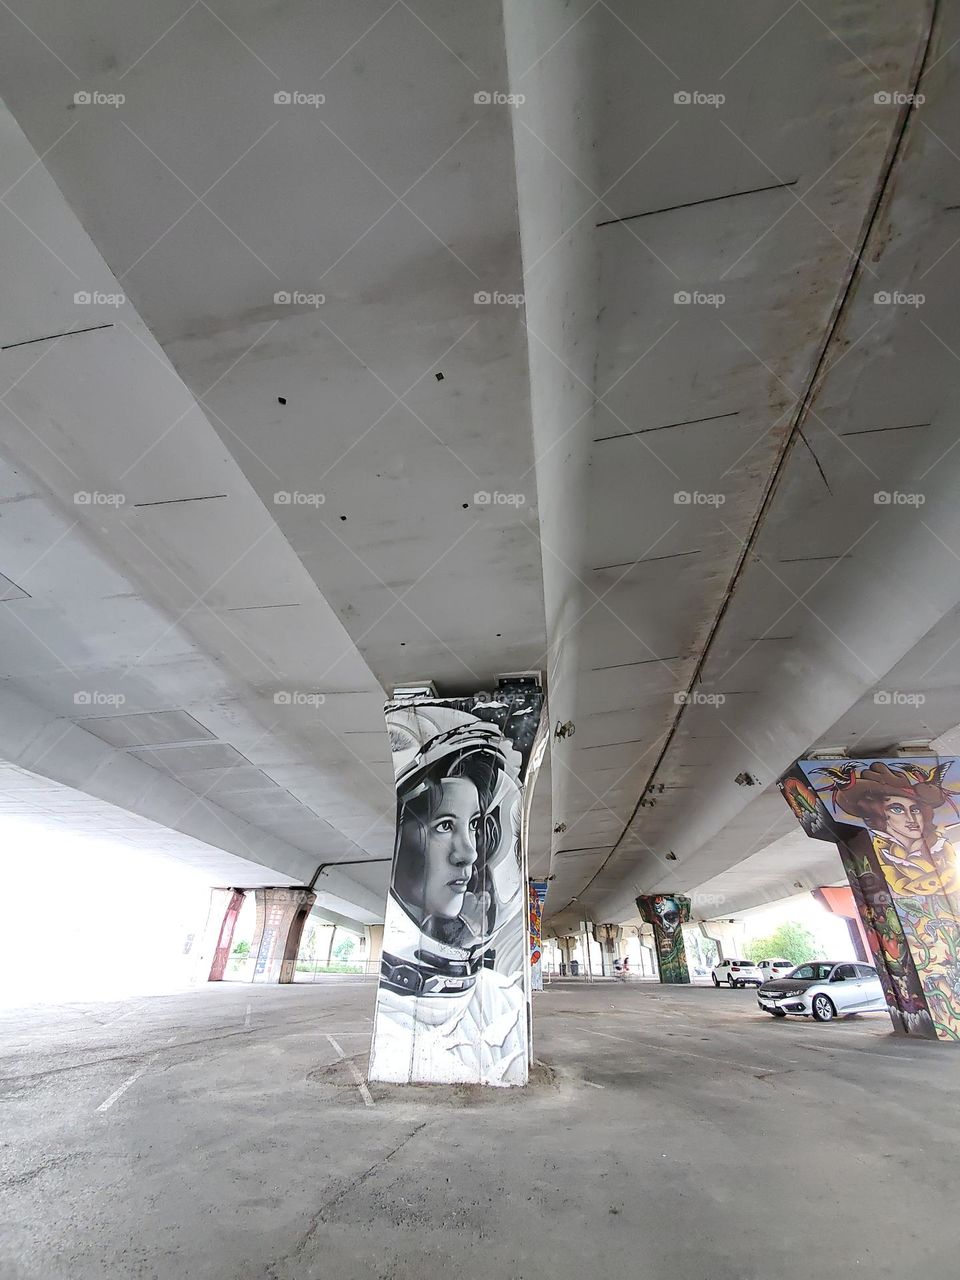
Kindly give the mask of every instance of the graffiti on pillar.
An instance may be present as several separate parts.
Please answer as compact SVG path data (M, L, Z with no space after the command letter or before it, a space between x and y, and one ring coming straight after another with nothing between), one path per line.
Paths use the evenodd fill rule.
M380 979L370 1066L371 1079L396 1082L465 1082L511 1085L526 1083L528 1069L525 982L529 952L523 820L523 784L542 709L542 692L529 688L498 692L495 698L411 699L388 703L385 710L396 778L397 814L394 860L385 918Z
M960 880L955 843L960 821L960 760L922 757L879 760L799 760L799 770L827 810L885 987L893 1016L907 1030L960 1041ZM864 830L870 839L858 838Z
M530 955L531 975L531 990L543 991L542 956L542 911L549 883L544 880L529 880L528 885Z
M686 958L682 925L689 920L691 907L690 900L680 895L651 895L637 898L637 905L643 920L653 926L660 971L660 980L664 983L690 983Z

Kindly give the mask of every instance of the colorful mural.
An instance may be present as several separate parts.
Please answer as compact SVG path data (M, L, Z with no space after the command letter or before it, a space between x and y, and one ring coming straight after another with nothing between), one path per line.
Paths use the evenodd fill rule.
M780 782L782 792L809 835L822 829L822 820L797 811L798 784L805 782L815 795L816 806L824 810L831 834L816 836L837 841L885 988L894 1022L904 1031L960 1041L960 877L952 831L960 825L960 762L953 758L920 758L865 760L801 760Z
M531 990L543 991L542 961L542 911L549 883L544 880L528 880L529 931L531 976Z
M654 895L636 898L636 902L643 920L653 926L659 965L661 983L679 984L690 982L684 943L682 925L689 921L691 906L689 899L680 895Z
M394 860L385 918L380 980L369 1074L371 1079L395 1082L463 1082L509 1085L526 1083L528 1066L528 1033L525 985L528 953L525 862L523 844L523 786L544 700L539 690L526 687L488 697L449 699L417 698L387 703L385 710L397 784L397 815Z

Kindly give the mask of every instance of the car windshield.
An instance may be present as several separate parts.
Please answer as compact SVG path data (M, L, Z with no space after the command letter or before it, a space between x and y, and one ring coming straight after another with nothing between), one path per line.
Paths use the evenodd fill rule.
M819 981L826 981L835 966L830 963L809 963L798 966L788 976L792 978Z
M735 967L751 967L751 962L744 960L732 960L728 963Z

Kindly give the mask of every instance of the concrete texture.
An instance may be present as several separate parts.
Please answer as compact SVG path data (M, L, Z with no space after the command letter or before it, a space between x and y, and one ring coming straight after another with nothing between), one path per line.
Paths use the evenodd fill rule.
M753 992L610 983L556 983L537 999L537 1073L528 1091L362 1086L375 987L359 981L335 980L313 986L259 988L227 984L116 1005L73 1005L6 1015L0 1023L5 1111L0 1177L6 1203L0 1246L0 1276L12 1280L101 1280L105 1277L207 1280L429 1280L449 1274L465 1280L568 1280L602 1272L661 1280L820 1280L829 1276L952 1274L960 1233L956 1212L958 1059L948 1046L894 1040L885 1014L825 1026L759 1015Z

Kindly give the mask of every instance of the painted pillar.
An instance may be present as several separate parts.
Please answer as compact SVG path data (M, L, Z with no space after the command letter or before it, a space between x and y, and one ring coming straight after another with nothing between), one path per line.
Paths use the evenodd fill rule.
M853 948L858 960L872 964L869 941L862 923L852 889L848 886L823 886L810 891L815 900L828 911L845 919Z
M690 983L684 943L682 925L689 920L691 907L690 899L677 894L639 896L636 900L642 919L653 927L661 983L674 984Z
M268 887L255 889L256 925L250 952L254 959L251 981L255 983L289 983L293 981L296 961L303 929L317 895L309 889L296 887Z
M229 960L235 926L244 900L244 890L232 888L212 888L210 896L210 904L196 960L195 979L202 982L223 980L225 969Z
M601 949L602 976L614 976L614 962L618 957L618 945L622 930L619 925L607 923L593 926L593 937Z
M955 758L925 756L873 760L845 759L798 760L778 781L782 795L808 836L837 844L871 956L879 974L894 1028L898 1033L960 1042L960 871L950 829L956 825L960 792L960 762Z
M385 712L396 778L398 811L394 858L384 924L383 947L369 1074L371 1080L399 1083L425 1082L521 1085L527 1082L530 1039L528 1008L530 958L525 844L532 782L547 743L547 721L541 725L542 691L530 680L500 685L493 695L445 699L420 696L386 703Z
M543 906L548 888L548 882L544 880L532 880L528 881L528 905L530 964L530 990L543 991L542 955L543 951L542 926L542 918Z

